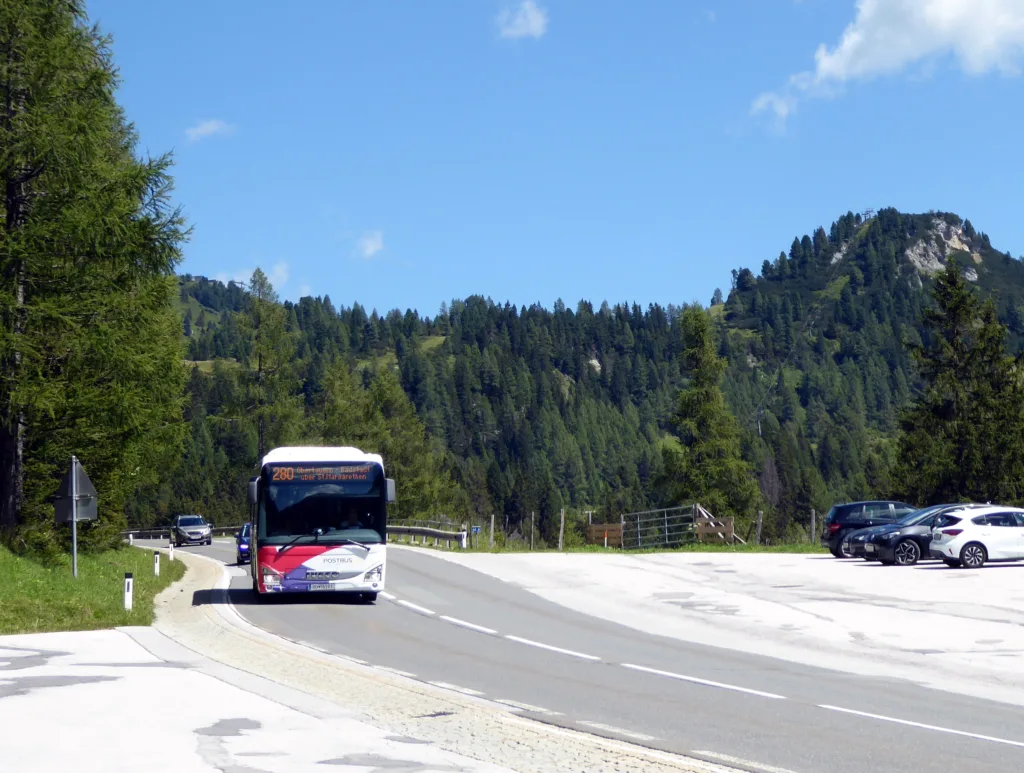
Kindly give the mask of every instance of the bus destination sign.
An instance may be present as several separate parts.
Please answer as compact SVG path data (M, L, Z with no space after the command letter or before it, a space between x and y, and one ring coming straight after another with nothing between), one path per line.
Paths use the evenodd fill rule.
M328 466L320 465L309 465L277 466L272 468L271 473L272 482L333 483L364 483L372 481L373 465L361 465Z

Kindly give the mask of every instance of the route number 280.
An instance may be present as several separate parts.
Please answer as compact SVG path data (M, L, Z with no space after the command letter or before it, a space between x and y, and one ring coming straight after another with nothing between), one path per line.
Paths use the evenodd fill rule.
M294 480L295 474L294 468L288 467L281 467L272 469L272 481L290 481Z

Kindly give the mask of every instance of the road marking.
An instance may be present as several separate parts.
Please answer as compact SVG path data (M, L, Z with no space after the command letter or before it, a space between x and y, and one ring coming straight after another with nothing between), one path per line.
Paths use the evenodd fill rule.
M430 616L435 615L434 611L425 608L404 600L398 600L396 603L417 612Z
M772 699L786 700L785 696L770 693L694 677L630 664L621 664L625 668L697 684L740 692Z
M493 635L497 634L496 630L484 627L458 619L447 616L440 616L440 619L453 624L457 626L483 633Z
M369 665L367 661L357 658L345 655L336 655L344 659L364 666Z
M460 687L448 683L437 681L433 681L428 684L441 688L454 691L471 696L481 696L485 693L467 688Z
M528 704L506 699L496 699L495 702L520 710L534 713L555 716L561 716L561 712L552 711L539 707Z
M653 736L637 733L610 725L589 721L578 720L576 723L587 727L631 738L642 741L650 741L657 740Z
M397 597L392 594L382 591L379 595L386 600L390 601L394 601Z
M946 733L1001 744L1024 748L1024 742L1015 741L937 726L875 714L829 705L819 705L818 707L823 709L890 722L912 727Z
M304 641L299 641L295 643L297 643L315 650L325 654L329 654L328 650L325 649L317 645Z
M375 666L380 670L390 673L409 678L415 679L416 675L412 673L389 667L383 666Z
M728 764L739 765L767 773L794 773L793 771L783 768L764 764L710 751L700 750L694 750L694 754L705 756Z
M600 661L601 658L594 656L541 643L511 635L506 635L505 638L512 641L547 650L591 661Z

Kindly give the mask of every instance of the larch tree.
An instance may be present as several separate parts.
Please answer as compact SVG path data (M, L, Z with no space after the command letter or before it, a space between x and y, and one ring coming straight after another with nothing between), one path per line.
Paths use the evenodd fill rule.
M151 479L177 454L184 429L180 418L184 377L180 319L172 305L177 291L173 275L187 231L179 212L170 203L169 156L143 160L136 156L137 137L114 99L118 81L108 39L88 25L82 1L24 0L0 5L0 407L0 530L17 549L53 550L60 542L49 505L72 454L78 455L98 489L100 519L82 530L85 548L114 543L123 524L125 497Z

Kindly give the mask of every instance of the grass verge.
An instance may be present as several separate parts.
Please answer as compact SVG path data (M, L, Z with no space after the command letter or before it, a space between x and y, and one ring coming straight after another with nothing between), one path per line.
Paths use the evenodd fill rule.
M185 567L181 561L168 562L166 554L161 557L159 578L154 576L152 551L128 547L91 555L79 555L77 579L72 576L71 556L64 556L46 566L35 560L14 554L0 545L0 634L8 634L92 630L128 625L151 625L153 621L153 599L161 591L184 575ZM127 612L123 609L124 572L133 573L133 611Z
M633 549L622 551L617 548L605 548L599 545L567 546L561 553L622 553L628 555L655 553L771 553L798 554L828 554L827 550L818 544L798 543L767 546L763 545L741 544L729 545L717 543L693 543L673 548L659 547ZM459 550L455 542L449 552L484 553L553 553L560 552L553 548L531 550L518 544L506 545L496 545L493 550L486 545L486 536L479 540L484 544L471 546L465 551ZM412 546L448 551L443 542L439 546L417 544ZM406 542L399 542L395 544L410 544Z

